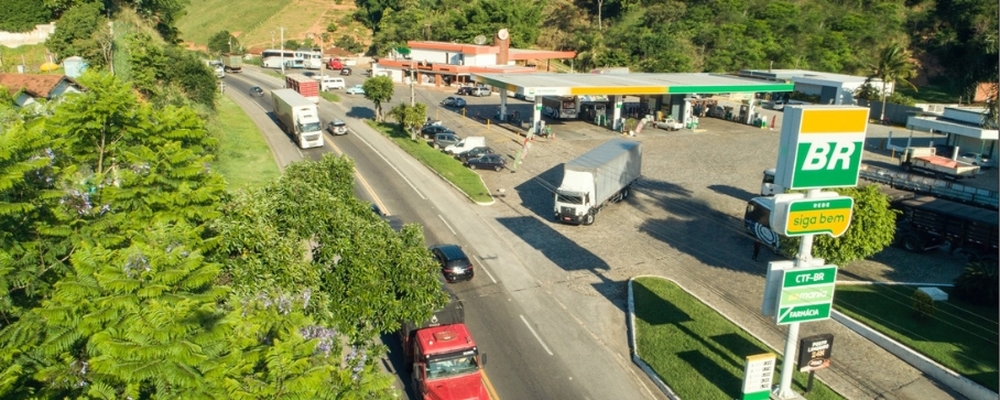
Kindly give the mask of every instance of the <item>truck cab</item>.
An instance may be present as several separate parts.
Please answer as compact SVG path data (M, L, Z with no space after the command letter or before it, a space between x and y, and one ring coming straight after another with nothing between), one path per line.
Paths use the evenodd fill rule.
M482 374L481 369L486 360L485 354L480 354L474 341L463 323L421 329L416 332L416 339L412 342L414 358L412 378L414 391L420 399L489 399L488 393L482 382Z
M561 222L565 222L588 225L593 223L594 218L590 210L594 208L593 196L594 190L593 179L590 174L567 170L564 174L563 181L555 194L555 209L556 219Z

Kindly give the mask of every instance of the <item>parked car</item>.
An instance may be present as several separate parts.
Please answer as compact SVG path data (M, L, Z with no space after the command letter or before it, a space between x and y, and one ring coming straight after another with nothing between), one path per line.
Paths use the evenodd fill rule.
M504 157L502 155L493 153L495 154L485 154L476 158L468 159L465 163L469 168L476 169L492 169L498 172L505 168L506 164Z
M344 68L340 70L340 75L346 76L350 76L352 74L352 70L349 68Z
M456 92L457 95L471 95L473 87L471 86L460 86Z
M352 95L364 95L365 93L364 88L363 90L363 85L358 84L346 90L346 93Z
M442 149L450 145L455 144L461 141L461 139L455 133L451 132L443 132L435 134L434 139L432 144L435 149Z
M337 119L330 121L327 125L327 130L330 134L335 135L347 135L348 131L346 124L344 121Z
M470 159L477 158L483 155L488 154L493 154L495 153L490 147L486 146L481 146L471 149L464 153L459 154L459 158L462 162L466 162Z
M261 87L257 86L254 86L250 88L249 92L250 96L255 97L263 97L264 95L264 91Z
M958 156L957 160L971 164L980 166L982 170L992 168L996 165L995 160L983 155L984 154L973 152L965 152Z
M478 97L491 96L492 92L491 88L483 86L478 86L473 88L472 87L470 95L472 95Z
M513 96L516 100L517 99L528 101L532 101L532 103L535 99L535 95L526 95L514 92Z
M679 122L672 118L668 118L661 120L657 121L653 124L658 128L663 129L670 131L675 131L679 130L683 128L683 124Z
M457 96L450 96L441 101L441 105L448 107L452 107L461 108L467 105L466 101L462 98Z
M426 139L430 139L434 138L436 134L441 133L455 133L447 128L443 126L439 125L429 125L422 128L420 132L422 137Z
M474 267L469 258L464 252L460 246L455 244L433 245L430 250L435 259L440 263L444 277L449 283L464 280L471 280L474 276Z

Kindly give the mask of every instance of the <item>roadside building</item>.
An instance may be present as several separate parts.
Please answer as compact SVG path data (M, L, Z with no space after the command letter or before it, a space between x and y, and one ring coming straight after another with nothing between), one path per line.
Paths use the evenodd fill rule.
M43 74L20 74L0 73L0 86L4 87L13 96L18 96L14 99L17 106L22 107L34 103L39 99L54 100L67 93L81 93L81 88L77 82L65 75Z
M549 59L573 59L577 53L570 51L555 51L509 48L509 36L505 30L501 30L495 37L492 45L454 43L430 41L411 41L407 43L410 53L405 55L393 50L388 57L379 60L372 67L372 76L390 76L394 82L407 83L413 78L417 84L438 86L473 83L472 74L479 73L530 73L549 68Z
M907 129L932 132L946 135L939 144L959 147L959 152L974 152L979 153L992 160L996 159L998 154L997 143L999 134L997 127L985 126L983 122L986 111L983 106L968 106L964 107L945 107L941 115L910 116L907 120Z
M858 104L854 97L856 91L869 81L868 77L795 69L779 69L761 70L748 69L739 71L738 76L774 81L792 82L794 86L793 91L809 96L818 96L817 104L854 105ZM871 84L877 90L882 90L882 80L872 77ZM886 84L885 90L888 95L894 91L894 84L890 82Z

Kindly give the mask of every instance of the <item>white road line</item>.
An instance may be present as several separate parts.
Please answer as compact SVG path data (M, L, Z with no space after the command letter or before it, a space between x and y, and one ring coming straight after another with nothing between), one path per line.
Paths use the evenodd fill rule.
M439 213L438 215L439 219L443 220L442 221L451 232L453 235L457 236L457 234L447 222Z
M495 278L489 273L488 269L486 269L484 264L482 260L477 256L473 255L480 267L489 277L494 284L498 283L497 282Z
M394 165L387 160L385 156L374 148L369 142L364 139L359 135L354 135L364 143L376 154L388 164L424 201L428 199L414 186L412 182L405 177Z
M550 356L554 355L544 342L531 326L528 322L523 315L519 315L521 319L531 332L536 338L545 350Z

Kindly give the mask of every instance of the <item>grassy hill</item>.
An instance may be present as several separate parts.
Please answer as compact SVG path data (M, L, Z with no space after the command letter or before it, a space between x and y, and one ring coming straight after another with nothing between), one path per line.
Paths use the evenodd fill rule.
M203 0L189 3L185 10L186 14L176 24L181 33L182 40L197 46L204 46L212 35L225 29L234 34L247 48L256 46L271 47L272 43L276 46L280 39L280 27L285 29L284 35L286 40L292 39L301 41L311 37L315 43L323 43L323 35L330 24L334 24L338 28L327 37L330 42L346 34L353 36L364 43L370 43L370 32L350 18L356 7L353 1L295 0L250 1L240 2L229 0Z

